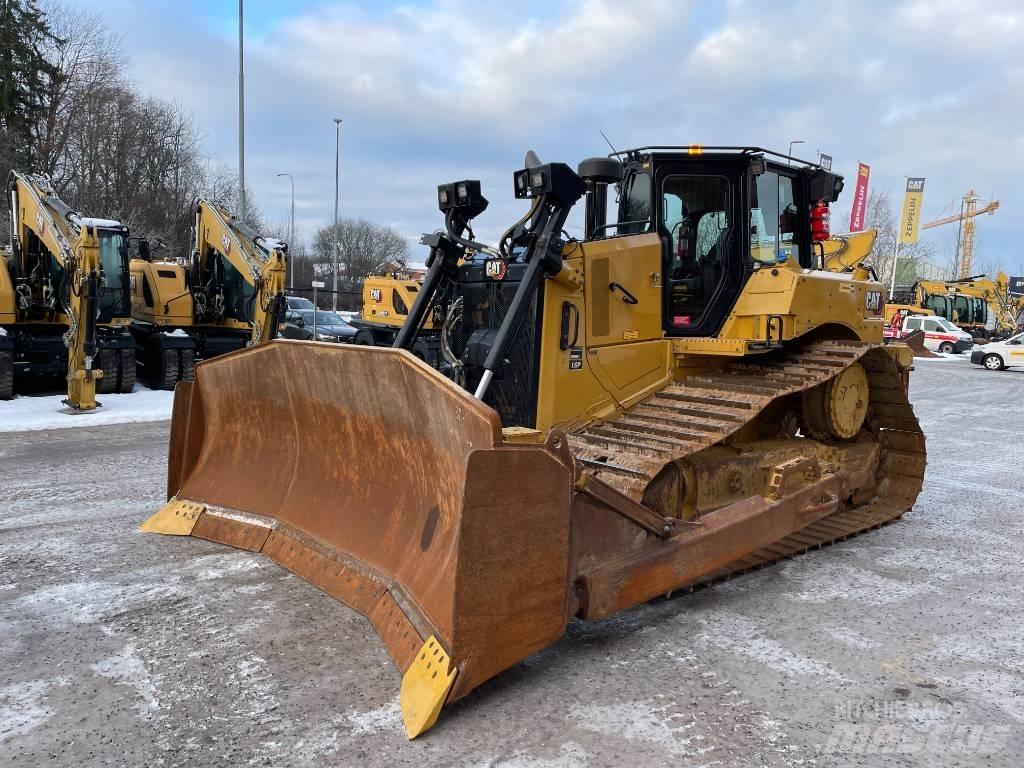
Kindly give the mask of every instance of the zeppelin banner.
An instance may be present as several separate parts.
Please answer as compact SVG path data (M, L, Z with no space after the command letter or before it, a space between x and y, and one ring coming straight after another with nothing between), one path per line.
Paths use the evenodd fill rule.
M922 204L925 179L920 177L909 177L907 181L902 213L900 223L899 242L904 244L917 242L920 222L920 212Z
M864 230L867 204L868 185L870 168L867 164L859 163L850 222L849 232L858 232Z

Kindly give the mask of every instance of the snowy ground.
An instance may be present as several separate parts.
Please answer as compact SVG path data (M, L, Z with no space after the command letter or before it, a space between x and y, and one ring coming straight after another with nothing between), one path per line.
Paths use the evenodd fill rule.
M62 403L67 394L20 395L9 401L0 401L0 433L26 431L63 429L77 427L124 424L166 420L170 418L173 401L173 391L154 391L137 384L132 394L116 394L98 395L97 399L103 406L92 411L69 414L61 412L66 408Z
M167 423L7 434L0 446L0 766L392 766L483 768L576 768L670 766L970 766L1018 768L1024 749L1024 535L1021 523L1024 453L1024 371L988 372L959 358L923 361L913 375L911 395L928 437L929 463L925 487L914 509L895 525L697 592L652 602L595 624L572 622L564 640L507 671L443 712L438 726L413 743L405 740L397 704L399 678L367 620L265 559L204 541L139 534L136 526L163 502Z

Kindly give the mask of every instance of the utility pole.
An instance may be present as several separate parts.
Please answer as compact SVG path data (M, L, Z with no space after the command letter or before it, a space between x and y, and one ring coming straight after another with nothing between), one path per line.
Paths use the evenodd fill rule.
M334 219L334 246L332 274L332 310L337 312L338 269L340 238L338 227L339 189L340 145L340 126L342 122L342 118L335 118L336 130L336 151L335 184Z
M245 223L247 217L244 162L245 158L244 145L244 0L239 0L238 10L239 20L238 26L239 32L239 64L238 87L238 127L239 137L238 141L239 157L239 219Z

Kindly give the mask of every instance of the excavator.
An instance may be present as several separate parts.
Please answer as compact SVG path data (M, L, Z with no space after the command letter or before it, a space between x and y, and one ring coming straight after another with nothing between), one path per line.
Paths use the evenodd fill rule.
M136 370L133 343L127 331L129 320L128 279L128 228L117 221L84 217L61 200L46 177L14 171L8 178L12 241L8 254L0 263L0 400L13 397L17 378L67 375L67 398L63 401L69 412L91 411L99 406L95 394L132 392Z
M980 275L952 282L955 286L976 292L987 302L992 325L991 340L996 341L1003 340L1019 332L1021 321L1021 314L1024 310L1024 297L1014 296L1010 293L1010 281L1006 274L1000 271L994 278Z
M194 206L193 249L189 262L156 259L148 241L139 241L138 256L130 261L132 330L143 376L150 388L172 390L178 381L191 381L197 361L275 339L284 314L287 244L264 236L217 203L200 198Z
M992 333L993 320L989 310L989 303L982 290L958 281L920 280L909 289L897 291L902 303L930 310L936 314L949 320L973 336L981 343L986 342Z
M401 272L387 275L375 275L365 278L363 289L363 306L359 317L347 321L358 330L353 343L364 345L392 346L405 321L422 285L422 281ZM447 315L448 295L436 297L433 305L422 321L413 353L438 368L445 365L442 344L443 332L442 326Z
M596 622L635 605L849 537L894 521L912 507L922 486L926 460L924 435L907 397L912 351L898 343L883 345L883 286L875 280L822 270L814 238L827 239L824 214L843 189L842 178L815 164L757 147L645 146L578 164L544 163L533 153L513 176L513 192L527 208L494 245L474 240L469 223L488 208L478 180L441 184L436 197L445 228L423 238L430 249L426 276L392 348L277 341L204 362L175 389L167 482L168 502L141 525L144 531L206 539L265 555L369 618L402 675L399 703L410 739L434 725L442 708L562 637L571 618ZM437 296L450 290L448 340L462 367L458 378L446 376L411 353ZM565 219L582 199L584 238L564 235ZM617 189L617 214L608 222L612 186Z

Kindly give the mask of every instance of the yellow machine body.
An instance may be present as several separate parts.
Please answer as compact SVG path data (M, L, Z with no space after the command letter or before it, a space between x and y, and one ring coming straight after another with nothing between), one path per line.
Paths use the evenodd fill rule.
M413 305L421 285L421 281L399 275L397 276L371 276L366 278L363 288L363 302L361 317L364 321L399 329L403 325L409 310ZM425 329L432 329L436 328L435 319L431 317L426 320Z
M124 331L130 322L123 266L127 264L128 229L115 220L86 218L61 200L45 177L12 171L8 184L12 223L12 245L0 273L0 322L13 340L10 351L0 348L0 382L11 380L4 369L12 361L27 373L51 374L46 364L35 363L36 358L51 358L59 334L66 354L67 405L72 413L97 408L96 392L131 392L135 379L135 361L130 339ZM14 388L0 386L0 397L11 397Z
M194 208L193 251L190 260L158 260L140 257L130 260L132 329L144 362L145 373L151 387L169 389L178 381L192 379L195 361L239 348L264 343L276 337L283 314L286 273L286 244L261 236L218 203L200 199Z
M815 165L792 166L766 150L724 147L714 152L658 147L583 162L578 175L563 164L540 165L531 155L515 179L516 194L531 206L495 248L467 240L468 221L486 207L475 181L438 187L446 232L431 239L430 268L393 348L279 341L206 362L175 391L166 506L145 523L144 530L200 537L264 554L368 617L403 675L400 699L409 737L431 727L442 707L561 637L572 617L593 621L666 593L726 576L888 523L913 506L924 476L926 442L906 396L912 351L900 343L883 345L883 286L856 273L815 269L809 218L812 201L836 199L842 179ZM421 321L448 295L441 339L462 369L436 370L411 353ZM567 213L582 196L586 201L586 239L561 240ZM619 218L610 232L602 201L611 182L620 183Z

